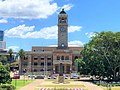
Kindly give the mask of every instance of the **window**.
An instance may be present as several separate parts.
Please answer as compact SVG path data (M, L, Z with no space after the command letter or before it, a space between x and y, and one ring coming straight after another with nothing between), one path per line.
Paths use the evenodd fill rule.
M51 66L51 63L47 63L48 66Z
M62 55L61 60L64 60L64 56L63 57Z
M26 56L25 55L24 60L27 60L28 58L28 56Z
M40 69L40 71L44 71L44 69Z
M75 56L75 59L78 59L78 56Z
M67 56L66 55L65 60L69 60L69 56Z
M57 56L57 60L60 60L60 56Z
M24 62L24 66L27 66L27 62Z
M61 21L60 19L60 23L66 23L66 21L63 17Z
M37 66L39 64L36 62L34 62L34 66Z
M37 69L34 69L34 72L37 72Z
M63 42L61 45L63 48L65 46Z
M51 56L49 56L48 55L47 60L51 60Z
M41 56L41 60L44 60L44 56Z
M41 66L44 66L44 62L41 62Z
M49 71L51 71L51 69L46 70Z
M38 60L38 56L34 56L34 60Z

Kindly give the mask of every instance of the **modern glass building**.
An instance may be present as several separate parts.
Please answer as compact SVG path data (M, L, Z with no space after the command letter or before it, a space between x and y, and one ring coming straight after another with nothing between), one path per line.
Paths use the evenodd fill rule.
M3 41L4 39L4 31L0 31L0 41Z
M0 49L3 49L1 50L6 49L6 42L4 40L4 31L0 31Z

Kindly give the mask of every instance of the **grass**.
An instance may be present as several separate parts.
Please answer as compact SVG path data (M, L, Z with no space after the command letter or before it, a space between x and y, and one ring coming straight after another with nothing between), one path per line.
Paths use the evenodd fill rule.
M13 79L12 82L12 86L13 84L16 88L16 90L17 90L26 85L34 81L35 80L23 80L15 79L17 80Z
M120 87L112 87L111 90L120 90ZM109 90L106 88L108 87L104 88L104 90Z

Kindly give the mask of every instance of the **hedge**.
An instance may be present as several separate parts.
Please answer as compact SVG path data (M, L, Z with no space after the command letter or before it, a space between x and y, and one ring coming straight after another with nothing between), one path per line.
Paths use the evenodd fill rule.
M6 84L2 84L1 86L0 84L0 90L15 90L15 86Z

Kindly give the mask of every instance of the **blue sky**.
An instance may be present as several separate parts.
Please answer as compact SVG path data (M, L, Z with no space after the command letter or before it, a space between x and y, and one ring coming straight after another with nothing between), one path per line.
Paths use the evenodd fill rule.
M61 10L63 7L68 15L68 20L69 28L68 32L69 39L68 37L69 46L82 46L90 40L90 37L94 35L94 32L108 31L119 32L120 30L120 0L0 0L0 30L3 30L5 33L6 49L10 49L11 48L16 51L17 51L22 48L22 49L27 50L31 50L33 45L34 46L52 46L57 45L57 26L58 14Z

